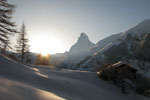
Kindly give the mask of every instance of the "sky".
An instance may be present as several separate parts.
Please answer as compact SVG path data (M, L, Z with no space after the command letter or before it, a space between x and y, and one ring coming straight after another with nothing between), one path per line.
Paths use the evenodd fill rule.
M29 39L30 39L31 51L33 52L42 53L42 52L54 54L55 53L61 53L69 50L71 46L75 43L80 35L81 31L82 32L86 33L89 37L89 38L93 43L97 43L100 40L108 36L125 31L132 27L136 25L140 22L146 19L150 19L150 0L8 0L9 2L14 4L17 6L13 15L13 21L15 21L19 29L23 22L25 22Z

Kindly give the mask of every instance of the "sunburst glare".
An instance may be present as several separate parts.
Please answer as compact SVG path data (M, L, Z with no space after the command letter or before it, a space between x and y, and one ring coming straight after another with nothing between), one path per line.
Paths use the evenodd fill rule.
M57 53L59 51L60 52L64 52L64 45L62 41L57 37L48 35L36 35L35 37L31 37L30 41L31 49L33 52L40 53L43 55L52 54Z

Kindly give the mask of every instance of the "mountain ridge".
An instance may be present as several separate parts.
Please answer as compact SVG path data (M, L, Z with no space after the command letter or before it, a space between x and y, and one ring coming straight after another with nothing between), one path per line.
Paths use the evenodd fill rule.
M101 64L105 63L107 59L107 62L112 60L113 63L114 62L120 60L126 60L128 59L132 61L130 62L137 66L139 66L135 64L136 61L141 63L138 64L142 64L144 62L142 61L136 60L138 59L133 56L137 56L136 55L134 51L135 50L137 49L136 46L138 47L141 41L143 41L143 37L147 34L150 33L150 19L146 19L133 27L124 32L114 34L103 39L94 44L91 42L90 41L88 37L85 33L81 33L80 36L77 41L70 49L67 53L61 54L61 56L57 62L57 65L55 62L54 67L55 65L61 68L75 69L84 70L95 71L99 68ZM90 45L87 51L84 46L88 44L89 42L90 44ZM80 38L81 40L83 42L80 42ZM84 43L81 45L79 44ZM114 56L114 60L111 59L113 59ZM57 60L57 59L58 58L54 59ZM147 63L148 65L150 64L148 63ZM77 58L77 62L76 60ZM81 53L78 53L79 52ZM61 58L63 59L60 59ZM131 59L132 58L134 59Z
M92 49L93 53L90 57L86 58L78 64L77 69L88 70L94 70L96 71L100 66L101 65L105 62L106 64L106 60L110 62L110 61L113 62L120 60L124 60L128 61L128 58L130 61L132 57L132 60L133 61L129 62L132 63L137 66L137 65L132 62L134 62L133 60L136 60L138 59L133 56L136 56L134 50L138 49L135 47L138 46L143 39L144 36L150 33L150 20L148 19L147 19L138 24L134 27L124 32L118 33L120 34L115 34L105 38L105 39L99 41L96 45L97 45L96 47ZM143 63L142 60L141 63ZM145 67L147 67L146 65ZM112 58L113 57L115 58Z

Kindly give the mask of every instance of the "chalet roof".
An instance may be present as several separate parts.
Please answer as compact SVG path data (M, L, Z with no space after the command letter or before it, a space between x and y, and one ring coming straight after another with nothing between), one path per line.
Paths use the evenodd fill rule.
M122 65L126 65L131 68L137 70L134 66L124 61L120 61L110 66L111 67L118 67Z

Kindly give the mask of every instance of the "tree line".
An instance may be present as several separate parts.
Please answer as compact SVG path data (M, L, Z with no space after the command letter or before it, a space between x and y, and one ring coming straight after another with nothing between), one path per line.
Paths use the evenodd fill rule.
M16 23L12 21L12 15L16 6L12 4L9 4L7 0L0 0L0 52L6 55L6 53L10 55L9 56L16 60L17 59L18 61L18 59L23 62L29 63L31 62L30 55L30 51L29 38L27 37L27 33L26 24L25 26L24 21L19 31L16 27ZM44 56L43 56L40 54L38 54L36 59L35 64L40 65L49 65L49 63L50 55ZM11 41L10 37L11 37L15 35L18 35L17 42L15 46L13 47L12 48ZM11 56L9 52L9 51L13 51L13 55L11 52Z
M14 13L14 8L17 7L11 4L9 4L7 0L0 0L0 51L4 54L7 52L5 51L11 50L13 49L11 45L10 37L14 35L18 34L18 37L15 51L17 51L15 52L19 54L18 55L21 59L21 61L24 61L25 58L27 62L29 61L28 56L29 58L29 47L30 47L28 43L29 39L26 37L27 35L25 27L25 26L24 22L19 32L16 27L16 23L12 21L11 22L12 16L13 11Z

